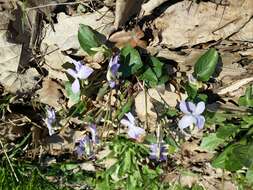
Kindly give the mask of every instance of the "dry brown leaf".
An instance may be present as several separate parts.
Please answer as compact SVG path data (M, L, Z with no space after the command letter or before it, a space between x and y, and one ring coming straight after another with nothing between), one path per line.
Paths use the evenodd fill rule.
M84 134L84 132L82 131L75 130L68 127L66 127L64 131L63 129L59 134L55 134L51 136L48 136L45 141L45 145L46 150L49 154L58 156L59 155L66 153L74 153L75 149L75 146L76 142L82 138Z
M139 27L135 27L132 31L127 31L129 32L123 31L117 32L110 36L109 40L116 43L116 47L121 48L125 46L126 44L130 44L133 48L137 46L144 48L146 48L147 45L145 41L141 40L140 39L144 37L144 33Z
M251 19L240 31L229 38L230 40L239 41L249 42L253 42L253 18L251 18Z
M178 94L174 92L169 92L171 91L166 90L163 92L159 92L158 90L154 89L149 89L147 93L147 111L148 121L149 125L154 126L156 122L157 117L157 113L156 112L160 113L159 106L158 107L157 105L155 110L154 105L158 102L162 104L164 104L164 102L171 107L175 107L180 100L180 98ZM135 110L139 119L143 122L146 120L145 103L145 95L144 91L142 91L136 96L135 101ZM183 99L187 98L184 95L183 94Z
M86 162L82 163L78 166L80 166L82 170L88 171L92 171L95 172L96 170L96 169L93 163L91 162Z
M88 55L84 51L80 50L80 45L77 36L78 32L79 24L85 24L90 26L99 32L108 37L112 30L113 19L113 15L111 11L108 11L108 8L105 7L93 13L87 13L83 15L73 16L69 16L64 13L59 13L57 19L58 17L58 23L54 25L55 33L50 26L51 25L46 25L45 30L46 35L42 42L42 50L45 55L45 63L44 67L48 70L50 78L64 80L62 81L67 81L67 76L66 78L65 69L61 66L67 62L71 62L71 60L68 56L64 55L64 51L69 51L72 55L81 56Z
M9 92L14 94L19 93L29 93L36 88L36 86L40 77L40 76L36 69L32 68L29 68L24 74L20 74L13 72L8 72L8 71L1 75L1 79L0 80L1 84L5 87L5 90Z
M22 45L11 43L8 42L7 37L7 31L2 30L2 32L0 29L0 81L1 83L2 74L3 76L5 72L17 72L22 46Z
M165 11L164 15L157 18L154 22L156 27L158 31L153 33L156 34L155 43L157 45L162 44L168 46L166 47L175 48L183 46L192 46L197 44L204 43L211 41L216 41L220 39L224 39L231 36L239 31L243 28L247 28L248 23L253 14L253 0L242 0L240 2L245 2L240 6L230 6L226 7L225 12L223 6L217 6L216 4L209 2L202 2L202 1L198 4L193 3L189 11L188 6L189 8L190 1L185 1L177 3L171 6Z
M43 81L42 86L42 88L36 92L39 96L39 100L40 102L48 105L54 108L56 109L54 110L60 110L62 107L60 101L63 95L62 95L61 91L63 91L63 88L56 82L49 78L45 78Z
M181 175L179 179L180 185L185 186L191 188L195 183L196 185L199 179L199 177L195 174L196 175L192 174L190 175Z
M153 10L159 6L163 3L169 0L149 0L148 2L142 5L141 16L143 16L151 14Z
M117 0L116 3L115 18L114 25L116 29L117 29L125 24L129 19L132 16L136 14L140 11L143 0Z
M12 113L11 114L7 114L4 120L1 120L0 131L0 140L4 142L15 142L18 138L23 137L29 132L29 128L27 128L27 120L26 120L24 115Z
M97 31L106 36L107 36L111 33L112 29L113 17L112 12L109 11L108 8L105 7L93 13L87 13L83 15L75 16L69 16L64 13L59 13L57 18L58 22L58 23L54 25L54 28L56 32L54 32L52 28L48 24L45 28L46 32L46 35L42 43L47 45L46 46L46 47L56 45L61 49L59 50L64 50L73 49L78 50L80 46L78 40L77 36L80 23L81 24L83 24L88 25Z
M20 60L21 51L22 49L22 45L8 42L7 37L7 31L5 30L0 30L0 83L4 86L6 91L13 93L24 93L31 92L35 87L40 76L36 70L36 69L32 68L28 69L24 74L17 73Z
M49 54L45 55L45 62L44 67L48 72L48 77L54 79L59 79L65 81L67 81L68 80L66 74L65 75L66 70L63 68L63 64L67 62L71 62L71 58L70 58L62 53L63 52L59 51L57 46L50 46L47 50L47 52L51 52Z

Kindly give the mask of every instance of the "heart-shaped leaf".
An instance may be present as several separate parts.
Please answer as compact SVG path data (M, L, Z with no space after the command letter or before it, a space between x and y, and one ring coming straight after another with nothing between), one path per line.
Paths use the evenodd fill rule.
M78 34L78 38L81 48L90 55L92 55L96 53L96 52L91 49L94 48L101 46L102 44L98 36L96 31L94 30L89 26L82 24L81 23L79 29Z
M245 95L240 97L239 100L239 105L244 106L253 107L253 92L252 90L253 86L248 86L250 87L247 87L245 94Z
M219 56L217 51L213 48L211 48L204 54L199 58L194 67L194 72L193 74L196 79L200 81L204 81L204 82L208 81L213 74L216 68L218 62Z
M121 52L121 59L122 63L119 71L122 72L122 76L124 77L128 77L135 73L143 66L141 58L139 52L135 49L133 48L129 45L128 45L122 49Z

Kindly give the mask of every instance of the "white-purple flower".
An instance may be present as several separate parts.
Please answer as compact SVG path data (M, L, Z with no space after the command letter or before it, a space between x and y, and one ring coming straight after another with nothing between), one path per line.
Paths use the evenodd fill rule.
M108 68L107 74L106 76L110 87L113 88L116 86L116 81L118 77L118 71L120 66L119 61L120 58L119 55L115 55L117 56L111 58L109 63Z
M82 157L84 155L91 155L91 144L90 140L91 141L89 137L87 136L83 137L80 141L79 139L79 143L77 147L76 148L76 152L78 156L78 157Z
M131 138L136 140L140 142L143 141L143 137L144 137L146 133L144 129L136 126L136 124L134 116L129 112L125 114L127 118L128 119L123 119L120 121L122 125L123 125L128 127L128 136Z
M151 144L150 147L150 154L149 158L152 160L161 161L166 161L167 159L168 152L167 145L163 143L157 144L159 143L153 143L155 144Z
M97 131L96 126L95 124L91 124L90 126L89 124L89 128L91 133L91 139L93 143L94 144L98 144L99 142Z
M189 73L188 78L189 83L196 85L197 85L198 82L196 78L191 74L190 75Z
M52 136L55 132L52 125L56 122L56 120L55 111L52 109L48 108L47 111L47 115L44 121L45 121L46 125L48 129L49 135Z
M73 64L75 65L75 69L69 69L68 68L67 73L70 75L74 78L74 82L72 84L72 90L74 93L78 93L80 90L80 84L79 79L87 79L91 74L94 70L91 68L82 64L80 61L77 61L73 60Z
M204 116L200 115L204 112L205 108L205 103L201 101L196 106L195 104L191 102L181 101L179 106L181 111L185 114L181 119L178 124L179 128L183 131L186 128L193 125L194 124L198 129L202 129L204 126L205 120Z

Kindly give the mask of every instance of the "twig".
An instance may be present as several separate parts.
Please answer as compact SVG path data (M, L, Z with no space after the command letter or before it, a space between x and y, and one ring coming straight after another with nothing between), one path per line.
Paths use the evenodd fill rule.
M59 3L54 3L43 5L36 6L34 7L26 8L27 12L28 11L36 9L44 8L52 6L67 5L69 5L82 4L84 3L79 1L77 2L73 2Z

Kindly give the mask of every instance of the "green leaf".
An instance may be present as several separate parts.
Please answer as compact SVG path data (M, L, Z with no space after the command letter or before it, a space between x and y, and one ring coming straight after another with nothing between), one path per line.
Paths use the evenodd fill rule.
M253 93L252 89L253 91L253 86L251 86L247 87L247 88L244 96L242 96L239 98L239 102L238 102L240 106L242 106L253 107Z
M237 132L238 130L239 132L239 126L238 126L231 124L227 124L224 126L222 126L218 129L216 134L218 138L225 139L226 139Z
M62 171L66 171L75 169L79 167L78 164L70 163L64 163L66 164L62 164L61 167L60 167Z
M140 76L140 80L146 81L146 82L151 84L152 85L156 85L158 83L158 79L157 79L156 75L151 68L149 68Z
M152 65L154 72L157 78L159 78L163 75L162 74L164 63L161 62L158 58L151 56L150 59L150 65Z
M87 111L87 107L86 102L80 101L78 103L74 105L70 108L69 113L71 113L71 116L74 117L79 117L79 116L84 114L85 111Z
M251 126L252 124L253 126L253 116L251 115L249 116L247 115L242 117L243 121L244 121Z
M250 184L253 184L253 163L250 168L248 170L246 174L246 178Z
M145 65L145 72L141 75L140 76L140 80L143 80L152 87L154 86L163 84L167 82L169 78L166 68L164 67L164 63L161 62L158 58L152 56L148 57L148 58L146 62L149 63Z
M122 63L120 68L119 71L122 72L122 76L124 77L128 77L138 72L139 69L143 66L141 58L138 51L130 46L131 45L128 45L122 49L120 55L121 55L121 59Z
M72 91L71 84L68 80L65 84L65 89L67 93L67 95L71 102L73 102L75 104L79 102L80 98L80 91L77 93L75 93Z
M146 165L145 164L142 168L143 172L146 176L148 176L149 179L153 179L159 176L158 175L158 174L156 170L151 169Z
M232 155L236 158L234 158L237 162L241 163L242 166L249 167L252 165L253 161L253 142L252 144L246 145L242 145L235 147L232 151Z
M231 117L231 115L229 118L228 114L226 114L218 112L213 112L207 111L205 116L208 123L214 123L219 124L217 123L222 123Z
M197 101L195 102L198 102L202 101L207 102L208 98L209 97L205 94L198 94L196 98Z
M132 158L132 154L131 149L127 149L127 150L124 154L124 158L122 163L122 167L119 169L121 170L120 173L122 172L123 173L131 172Z
M97 100L101 100L105 95L107 92L109 86L108 83L105 83L99 90L97 94Z
M238 146L234 144L229 146L224 150L224 151L217 156L216 157L212 162L211 165L216 168L220 168L225 169L225 165L226 161L228 158L229 154L231 154L232 150L235 147L233 146Z
M185 87L186 93L187 91L188 99L190 100L194 100L197 95L198 90L197 86L189 83L187 83Z
M91 48L95 48L101 46L102 44L98 36L97 32L90 27L90 26L82 24L81 23L78 32L78 38L81 48L90 55L92 55L96 53L95 51L91 50Z
M198 59L194 67L194 72L193 74L194 76L197 80L205 82L208 81L215 71L218 61L219 57L218 52L213 48L211 48L203 55Z
M235 171L241 169L244 165L245 167L249 167L252 165L253 161L253 144L246 145L240 144L233 144L229 146L221 153L221 154L216 157L212 163L212 164L213 167L217 167L229 170L230 171Z
M224 142L224 139L218 138L216 133L212 133L210 134L206 137L203 138L201 143L200 147L206 150L211 151L215 150L218 146Z
M117 113L118 116L117 116L120 121L124 116L126 112L127 114L131 109L131 107L133 103L133 98L129 98L127 101Z

